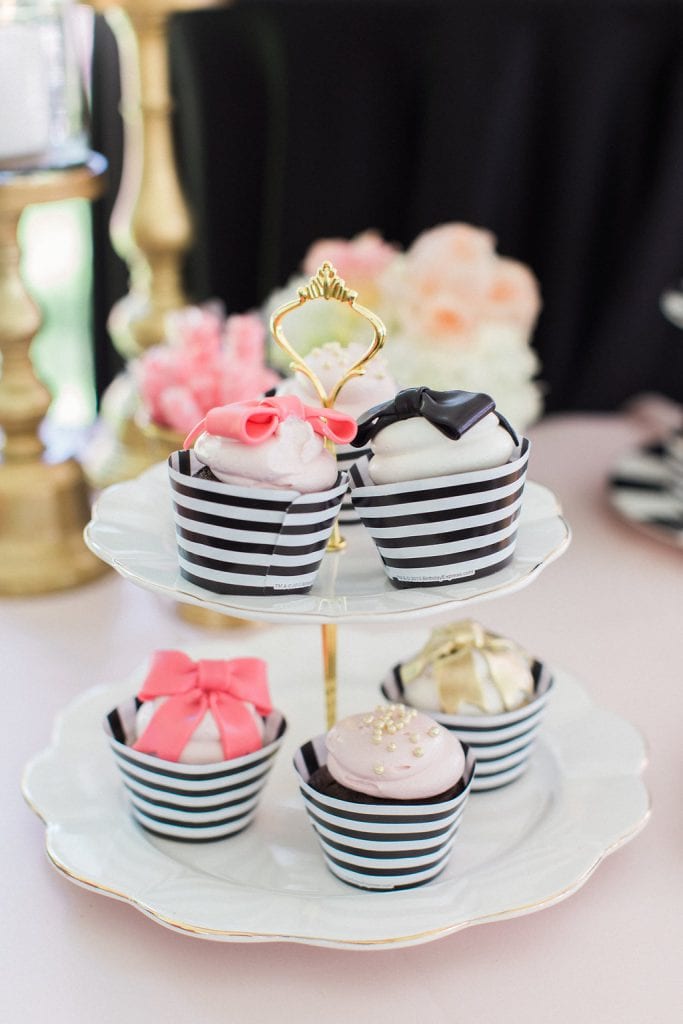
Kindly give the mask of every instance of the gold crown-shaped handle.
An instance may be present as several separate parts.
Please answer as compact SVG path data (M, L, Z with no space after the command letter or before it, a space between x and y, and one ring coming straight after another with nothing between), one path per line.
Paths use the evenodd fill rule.
M386 329L380 318L357 301L359 293L347 287L345 282L338 275L331 263L325 262L305 286L300 287L296 298L278 308L271 317L270 328L274 339L290 358L290 370L304 374L310 380L323 407L332 408L341 390L348 381L364 374L368 363L385 343ZM369 322L373 330L373 337L371 343L362 355L327 392L321 381L305 360L293 347L286 337L283 327L284 318L307 303L318 299L333 300L349 305L352 310Z

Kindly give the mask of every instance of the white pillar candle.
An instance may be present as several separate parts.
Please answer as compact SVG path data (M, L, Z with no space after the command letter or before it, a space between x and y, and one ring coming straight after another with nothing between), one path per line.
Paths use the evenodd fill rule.
M47 61L42 49L39 26L20 24L7 24L0 21L0 165L5 161L15 161L41 155L48 147L50 122L50 97Z

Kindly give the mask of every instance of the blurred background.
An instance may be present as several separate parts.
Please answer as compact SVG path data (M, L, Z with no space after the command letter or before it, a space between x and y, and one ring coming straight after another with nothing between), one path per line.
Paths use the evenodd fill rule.
M185 267L186 292L193 301L222 298L229 314L260 306L272 290L286 283L315 239L376 229L388 240L407 246L421 231L446 221L462 221L488 229L497 236L499 252L528 264L540 282L543 306L533 341L540 358L546 410L612 410L637 392L657 391L683 402L683 336L660 312L660 295L683 277L683 7L664 0L244 0L228 6L171 17L170 55L177 165L196 231ZM91 142L111 164L108 193L91 211L80 202L29 211L23 230L38 239L28 247L27 281L47 312L37 351L41 371L57 391L55 411L66 425L91 420L99 397L123 364L107 335L106 320L113 305L127 290L128 270L111 249L109 223L121 173L120 73L117 47L107 21L94 18ZM49 345L50 324L57 321L73 340L68 347ZM94 288L94 329L91 342L88 296ZM49 249L60 251L60 261L46 259Z

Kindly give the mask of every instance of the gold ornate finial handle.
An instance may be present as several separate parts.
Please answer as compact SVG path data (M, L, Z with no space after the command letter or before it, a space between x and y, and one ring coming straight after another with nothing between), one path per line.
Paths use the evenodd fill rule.
M341 390L348 381L364 374L368 363L383 346L386 338L386 328L378 316L358 302L358 293L347 287L345 282L338 275L331 263L325 261L306 285L299 288L297 297L276 310L271 317L270 328L274 339L290 358L290 369L303 374L310 380L324 408L332 408ZM296 352L286 337L282 324L285 317L307 303L318 299L335 300L349 305L351 309L369 322L373 329L373 339L365 352L346 372L328 393L319 379L300 354Z
M271 317L270 328L274 339L290 358L290 369L306 376L314 388L323 407L332 408L340 392L348 381L365 373L367 365L385 343L386 329L382 321L375 313L358 303L358 293L347 287L345 282L338 275L332 264L326 261L306 285L299 288L297 297L277 309ZM292 346L286 337L283 327L284 318L307 303L318 299L338 301L349 305L352 310L369 322L373 329L372 341L364 353L343 375L328 392L318 377L305 360ZM333 552L343 550L345 543L336 521L326 550ZM329 449L334 452L334 444L326 442Z

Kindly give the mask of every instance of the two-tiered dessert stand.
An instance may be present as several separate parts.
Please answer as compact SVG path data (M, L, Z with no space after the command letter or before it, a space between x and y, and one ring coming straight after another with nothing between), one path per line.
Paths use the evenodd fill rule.
M422 943L472 925L527 913L552 905L578 889L606 855L635 835L646 822L650 804L640 776L645 761L642 740L631 726L594 705L576 681L560 672L538 746L525 775L504 790L472 795L449 867L427 886L399 893L371 893L349 888L328 873L299 797L290 758L296 746L324 728L319 678L324 677L327 722L335 716L337 691L337 631L340 626L339 694L346 713L372 707L379 698L379 683L396 658L379 634L383 626L459 616L465 606L521 590L568 547L570 532L552 492L527 482L514 559L505 568L485 578L434 587L395 590L385 577L372 541L360 525L346 528L347 548L327 553L313 588L307 595L245 596L210 594L179 577L170 489L165 465L158 465L132 481L109 488L98 501L85 536L90 549L124 577L159 595L243 619L285 624L288 630L263 630L249 639L227 635L201 656L259 655L268 661L274 698L289 720L289 730L254 824L241 835L214 844L182 844L149 836L132 821L100 724L103 714L136 690L144 670L112 687L92 690L64 712L51 747L30 764L24 782L24 794L47 824L47 851L54 864L75 882L126 901L169 928L221 941L288 941L341 948L375 949ZM322 628L323 666L310 654L311 625Z

